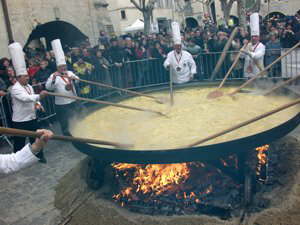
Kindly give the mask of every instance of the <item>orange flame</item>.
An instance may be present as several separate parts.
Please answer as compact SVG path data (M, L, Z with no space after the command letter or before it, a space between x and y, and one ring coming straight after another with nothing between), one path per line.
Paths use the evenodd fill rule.
M181 164L172 164L160 165L152 164L144 166L143 165L127 164L114 164L113 167L118 170L121 171L128 169L135 168L133 180L133 184L137 187L135 192L140 192L144 194L151 193L158 195L163 193L173 188L174 185L182 184L189 178L190 171L186 162ZM126 188L120 192L122 196L129 196L132 191L132 188ZM118 196L114 196L115 199Z
M266 165L268 161L267 156L267 151L269 150L270 146L271 145L266 145L256 148L257 153L258 163L256 172L257 176L260 176L261 174L262 169L264 165ZM260 180L264 180L262 179L260 178Z
M267 162L267 156L266 152L267 152L270 146L269 145L266 145L256 148L256 150L258 153L257 152L257 157L259 161L260 166L261 165L265 165Z

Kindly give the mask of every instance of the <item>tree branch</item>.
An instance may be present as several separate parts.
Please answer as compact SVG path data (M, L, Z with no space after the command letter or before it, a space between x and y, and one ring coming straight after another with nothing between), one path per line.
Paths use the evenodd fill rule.
M148 5L147 3L147 8L150 9L154 9L155 3L158 1L156 0L149 0Z
M247 9L247 10L253 12L261 10L260 9L261 4L261 0L256 0L252 6L248 8Z
M143 10L139 4L134 0L130 0L130 1L136 8L142 12L143 12Z

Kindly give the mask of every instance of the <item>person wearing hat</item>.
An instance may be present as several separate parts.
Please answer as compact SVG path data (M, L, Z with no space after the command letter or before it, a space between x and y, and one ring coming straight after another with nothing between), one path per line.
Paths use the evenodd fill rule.
M171 69L173 80L174 83L179 84L185 83L191 81L197 72L196 64L191 54L188 52L182 49L181 37L179 24L177 22L173 22L172 25L172 29L174 45L174 50L169 53L168 54L166 59L164 63L164 67L167 69Z
M248 77L246 78L252 77L259 73L260 71L259 67L255 64L259 64L262 69L264 66L265 44L264 46L260 41L260 35L259 18L259 14L257 13L253 13L250 17L251 39L251 41L243 52L242 57L246 58L245 59L244 68L244 77Z
M35 163L39 161L39 159L37 156L42 150L48 141L48 140L52 138L53 134L50 130L41 129L36 131L42 136L40 138L36 138L34 143L30 144L28 144L25 146L19 151L15 153L9 154L0 154L0 174L9 174L15 172L16 172Z
M51 42L52 48L54 52L56 61L57 69L55 73L51 74L46 83L46 89L52 91L56 93L65 95L70 96L77 96L76 89L75 90L74 80L79 78L72 72L67 70L67 65L65 57L60 40L56 39ZM78 110L76 100L67 98L59 97L55 97L55 107L57 115L57 118L60 124L63 134L68 136L70 135L69 128L69 121L73 116L75 111Z
M25 61L24 54L22 47L19 43L15 42L8 46L9 52L11 56L14 68L16 72L16 83L12 87L10 91L12 102L12 109L13 113L12 117L13 127L17 129L22 129L34 131L39 129L39 125L37 121L36 110L43 110L43 108L39 101L47 95L47 91L43 91L39 94L35 94L33 89L31 85L29 85L29 76L27 72ZM14 152L17 152L21 150L25 144L26 138L24 137L14 137ZM41 162L46 162L42 150L37 156L39 157ZM34 138L30 138L30 143L34 142Z

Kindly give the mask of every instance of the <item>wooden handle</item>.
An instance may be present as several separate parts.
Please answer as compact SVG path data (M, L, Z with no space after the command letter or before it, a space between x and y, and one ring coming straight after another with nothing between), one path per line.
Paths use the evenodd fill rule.
M133 145L114 142L105 141L101 140L92 139L80 138L68 136L63 136L55 135L50 139L57 140L71 142L76 142L85 143L96 144L112 146L123 148L129 148L133 147ZM16 136L29 137L36 138L41 137L41 133L26 130L16 129L10 128L0 127L0 133L2 134Z
M300 78L300 74L298 74L298 75L278 85L274 87L265 93L264 94L265 96L268 95L278 89L284 86L289 84L294 81Z
M269 65L263 70L256 75L254 76L243 84L238 88L232 92L228 94L232 96L233 95L240 91L240 90L246 86L251 83L260 76L262 75L274 65L278 62L283 58L289 54L299 46L300 46L300 42L297 43L297 44L290 49L284 54L279 57Z
M161 100L153 96L138 92L130 90L117 87L116 87L102 83L93 81L86 80L78 78L73 77L75 78L72 79L78 80L78 81L94 85L102 87L104 87L112 89L118 90L129 93L135 95L141 96L153 99L158 102L160 103L164 103Z
M247 42L241 49L235 59L232 65L228 71L226 75L219 86L218 89L222 88L225 82L231 73L233 69L234 69L237 64L239 60L243 50L246 49L246 48L248 44Z
M186 146L180 147L183 148L189 148L206 142L211 140L228 133L257 121L267 117L271 115L286 109L291 107L300 103L300 98L290 103L286 104L268 112L253 118L244 122L238 124L222 131L215 134L209 136L205 138Z
M57 93L49 92L47 92L48 95L53 96L67 98L76 100L89 102L99 104L109 105L121 108L125 108L127 109L139 111L148 112L154 113L162 116L166 116L162 113L157 111L146 109L131 106L123 105L121 104L104 101L92 99L79 97L75 96L69 96Z
M213 80L221 67L222 64L225 59L226 55L228 50L231 45L232 42L238 31L238 27L236 27L231 34L229 39L228 39L226 44L222 52L221 56L218 61L216 66L210 78L210 80Z

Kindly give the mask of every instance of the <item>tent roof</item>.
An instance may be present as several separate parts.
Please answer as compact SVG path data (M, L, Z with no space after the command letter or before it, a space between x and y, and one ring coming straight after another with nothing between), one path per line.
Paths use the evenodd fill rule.
M144 28L144 23L141 19L137 19L134 23L124 29L125 32L131 32L141 30L145 29Z

